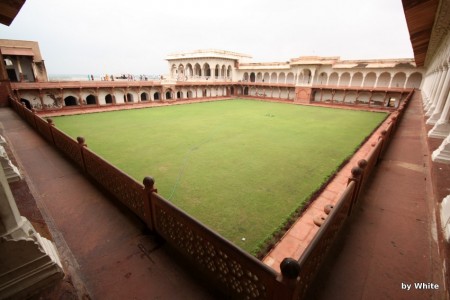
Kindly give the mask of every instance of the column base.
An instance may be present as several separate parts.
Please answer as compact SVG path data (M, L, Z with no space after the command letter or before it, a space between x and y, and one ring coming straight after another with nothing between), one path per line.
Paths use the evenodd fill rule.
M430 117L426 122L426 124L431 125L432 125L436 124L440 117L442 113L440 112L438 113L433 113Z
M445 139L450 133L450 123L446 122L444 123L436 123L432 129L428 132L428 137L433 138Z
M435 107L434 105L430 105L430 106L426 108L426 111L425 116L430 116L432 115L435 108Z
M39 233L35 232L32 226L26 218L22 217L22 221L19 227L15 230L0 237L0 256L2 259L0 263L0 292L1 298L28 298L42 289L47 287L64 277L64 275L60 261L55 247L53 243L45 238L41 237Z
M444 234L444 236L448 243L449 240L450 242L450 195L446 196L448 197L445 197L440 205L440 210L441 208L440 214L441 224Z
M435 150L432 154L432 160L435 162L450 164L450 134L442 143L439 147L439 148Z

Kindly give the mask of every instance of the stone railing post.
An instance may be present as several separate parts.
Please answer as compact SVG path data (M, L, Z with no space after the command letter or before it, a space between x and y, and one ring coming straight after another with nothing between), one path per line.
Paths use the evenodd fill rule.
M361 177L363 173L363 169L360 168L362 167L356 166L352 168L351 172L351 176L348 180L348 185L352 181L356 182L355 183L355 188L353 192L351 203L350 207L349 208L348 215L350 215L352 211L354 206L356 203L359 196L359 192L361 183Z
M358 161L358 166L362 171L360 179L360 189L362 189L366 180L369 175L367 172L366 168L368 164L367 160L366 159L362 159Z
M155 226L154 219L152 204L153 198L153 193L157 193L157 190L154 185L155 182L153 178L149 176L148 176L143 179L144 188L146 196L146 200L144 204L144 211L145 215L146 223L149 229L153 231L155 230Z
M87 143L86 145L84 137L79 137L81 136L77 137L77 141L80 148L79 149L81 154L82 162L82 168L85 173L86 171L86 165L84 155L84 148L87 147Z
M377 163L381 160L384 153L385 143L386 136L387 132L386 130L382 130L379 137L378 138L378 142L381 143L380 151L378 156L377 159Z
M55 142L54 140L53 129L55 125L52 119L51 118L47 118L46 120L49 125L52 141L53 145L56 146Z
M307 291L300 291L298 288L298 277L300 273L300 265L298 261L292 258L284 258L280 265L281 274L278 280L283 285L283 290L277 292L277 298L282 299L296 299L300 297L299 293L303 294Z

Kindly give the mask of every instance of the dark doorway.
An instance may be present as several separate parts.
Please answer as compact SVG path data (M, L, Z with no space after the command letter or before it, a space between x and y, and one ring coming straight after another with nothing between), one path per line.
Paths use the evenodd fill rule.
M160 100L160 96L159 92L155 92L154 95L154 100Z
M65 106L74 106L78 105L77 100L74 96L69 96L64 99Z
M14 69L7 69L7 71L8 77L11 82L18 82L18 79L16 73Z
M106 104L111 104L113 103L113 99L111 94L107 94L105 97L105 100Z
M26 99L22 98L20 100L21 103L25 104L26 108L30 110L32 109L32 107L30 101Z
M94 95L88 95L86 98L86 104L89 105L95 105L96 103L96 99Z

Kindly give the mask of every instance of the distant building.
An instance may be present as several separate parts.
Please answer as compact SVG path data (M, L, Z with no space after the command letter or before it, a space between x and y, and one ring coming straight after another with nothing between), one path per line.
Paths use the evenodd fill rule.
M38 42L31 41L11 40L0 39L0 51L2 56L7 77L11 82L36 82L41 81L45 82L48 81L47 73L44 62L41 55Z

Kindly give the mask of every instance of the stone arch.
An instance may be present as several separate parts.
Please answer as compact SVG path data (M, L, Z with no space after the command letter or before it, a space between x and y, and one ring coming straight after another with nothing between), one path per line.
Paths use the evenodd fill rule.
M185 70L184 66L183 64L179 64L178 69L178 74L179 78L180 76L184 76Z
M391 74L388 72L384 72L379 75L377 83L377 87L389 87L389 84L391 80Z
M222 65L221 72L220 76L223 78L226 77L226 66L224 65Z
M177 67L174 63L171 68L171 76L172 78L176 78L177 76L177 71L178 73L177 68Z
M207 89L203 89L202 92L202 97L207 97L207 96L208 92L207 94L208 90Z
M318 84L321 85L326 85L327 83L328 77L327 73L323 72L319 74L318 80Z
M249 95L249 90L247 86L245 88L244 86L243 94L245 95Z
M134 98L133 94L129 93L128 93L124 95L124 102L134 102Z
M140 99L141 101L145 101L149 100L149 96L148 93L144 92L143 91L140 95Z
M243 81L248 81L249 80L249 76L248 72L245 72L243 75Z
M176 99L182 99L183 97L183 92L181 91L177 91L176 97L178 98Z
M256 76L254 72L253 72L251 73L250 74L250 82L255 82L256 80Z
M351 86L361 87L363 80L363 74L361 72L357 72L353 74L351 81Z
M160 100L160 93L159 92L155 92L153 95L153 99L156 101Z
M197 62L194 66L194 75L197 76L202 76L202 70L199 64Z
M203 66L203 72L204 76L209 77L211 76L211 69L209 64L208 63L204 63Z
M328 85L330 85L337 86L339 81L339 76L337 72L332 72L334 73L331 73L328 79Z
M350 85L351 77L349 72L343 72L345 73L341 74L339 81L339 86L348 86Z
M31 102L28 99L22 98L21 97L20 102L24 104L27 109L31 110L32 108Z
M89 105L95 105L97 104L96 99L96 97L94 95L90 94L86 97L86 104Z
M262 82L262 77L263 79L262 74L261 72L260 72L258 72L256 78L256 82Z
M286 79L286 83L290 84L294 84L295 83L294 80L294 74L291 72L290 71L287 75Z
M267 72L265 72L263 78L263 82L267 82L266 83L270 82L270 74Z
M173 98L172 91L171 89L167 89L165 93L165 99L169 100Z
M363 86L366 87L374 87L376 82L376 77L377 79L375 72L370 72L364 77Z
M392 79L391 86L389 87L403 88L405 84L406 78L406 74L403 72L399 72L395 74Z
M231 66L228 66L227 71L227 76L226 74L227 78L231 78L232 70Z
M299 78L300 81L298 82L301 84L309 84L311 81L311 74L312 74L310 69L303 69Z
M220 68L219 64L216 64L215 69L214 75L216 79L217 78L220 76Z
M282 83L283 85L285 82L285 73L283 72L281 72L278 77L278 83Z
M193 98L193 94L191 90L188 90L187 93L187 98Z
M185 74L188 78L189 77L193 76L194 72L193 74L193 68L191 64L189 62L186 66L185 70Z
M64 102L65 106L76 106L78 105L78 101L76 97L72 96L68 96L64 98Z
M277 73L276 72L272 72L270 79L270 83L277 83L278 79Z
M105 103L108 104L112 104L113 102L113 96L111 94L107 94L105 97Z
M408 77L405 88L414 88L418 89L420 87L422 80L422 74L418 72L414 72Z

